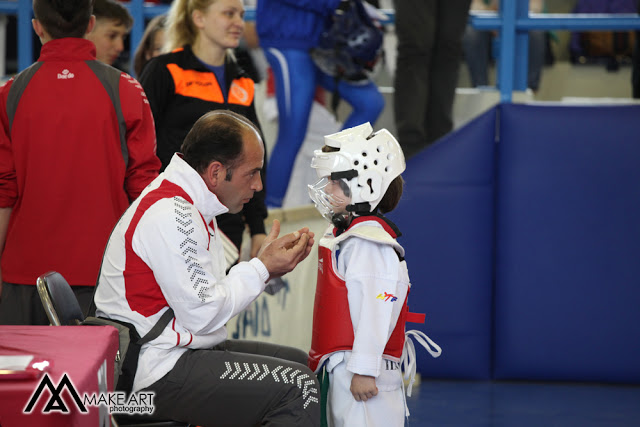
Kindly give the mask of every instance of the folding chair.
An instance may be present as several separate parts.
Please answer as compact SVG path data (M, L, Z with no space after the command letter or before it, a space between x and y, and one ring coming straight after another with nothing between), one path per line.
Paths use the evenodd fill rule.
M54 326L62 326L79 325L85 319L77 299L70 286L61 274L56 272L50 272L38 277L36 286L45 311L50 322Z
M51 271L37 278L36 286L45 311L50 322L54 326L68 326L81 325L84 317L77 299L66 279L59 272ZM138 416L118 415L116 416L112 414L111 417L113 427L123 426L132 427L186 427L190 424L181 422L165 420L145 420L146 416Z

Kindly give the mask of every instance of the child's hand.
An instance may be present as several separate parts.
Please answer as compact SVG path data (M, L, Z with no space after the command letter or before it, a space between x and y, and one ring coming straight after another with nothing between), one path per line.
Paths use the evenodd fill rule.
M354 374L351 384L350 390L356 401L366 401L379 393L375 383L375 377L356 374Z

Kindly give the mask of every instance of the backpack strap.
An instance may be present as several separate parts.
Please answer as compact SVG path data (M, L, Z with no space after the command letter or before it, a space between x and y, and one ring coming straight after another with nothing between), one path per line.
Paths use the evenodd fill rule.
M174 311L170 306L161 317L158 321L146 335L138 340L138 344L142 345L151 341L158 337L169 323L174 316Z
M173 310L170 306L147 334L141 338L132 324L124 321L99 317L88 317L83 321L82 325L99 326L111 326L117 329L119 337L118 348L116 355L114 367L114 385L116 390L120 391L131 392L138 364L139 355L142 345L151 341L159 336L172 319L174 314Z

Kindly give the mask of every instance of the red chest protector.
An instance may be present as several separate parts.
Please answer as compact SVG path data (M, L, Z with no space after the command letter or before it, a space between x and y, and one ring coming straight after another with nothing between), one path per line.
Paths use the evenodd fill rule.
M336 274L334 251L337 245L334 239L322 238L319 243L318 272L313 319L312 341L308 361L309 368L315 372L322 364L328 355L336 351L351 350L354 342L354 334L347 296L348 292L344 280ZM402 354L405 338L405 322L424 323L424 314L409 313L407 305L408 291L396 325L388 341L383 353L388 358L399 361ZM380 217L358 217L340 237L340 241L345 239L349 234L349 229L357 223L368 220L374 220L382 224L387 234L386 240L391 241L397 236L394 230ZM370 240L385 242L372 237Z

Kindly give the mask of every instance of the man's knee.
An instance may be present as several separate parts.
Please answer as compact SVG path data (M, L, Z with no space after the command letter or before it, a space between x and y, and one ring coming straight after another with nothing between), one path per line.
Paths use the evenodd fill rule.
M305 365L293 362L281 371L281 376L285 384L289 384L291 388L301 394L306 406L310 403L315 401L319 401L319 383L316 375Z
M281 401L282 405L280 408L274 409L274 413L278 413L282 417L283 425L287 425L288 420L298 420L291 423L291 425L320 426L320 389L317 377L308 367L294 363L293 362L291 368L293 369L288 386L289 388L287 393L288 399L286 398ZM283 379L287 377L287 372L282 372Z

